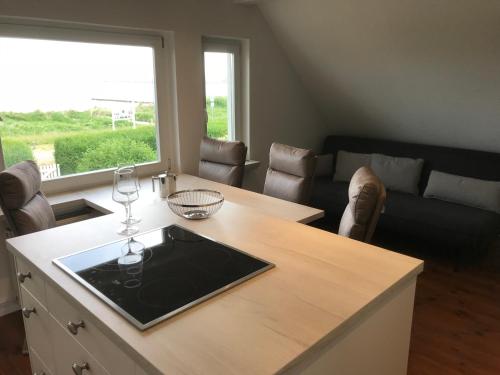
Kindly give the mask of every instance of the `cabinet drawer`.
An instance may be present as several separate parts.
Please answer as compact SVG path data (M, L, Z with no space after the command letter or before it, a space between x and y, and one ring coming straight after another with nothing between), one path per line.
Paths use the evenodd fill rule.
M39 272L34 269L30 264L19 257L16 257L17 276L19 284L25 287L43 306L47 306L46 304L46 300L45 283L44 279Z
M39 356L33 348L30 348L30 358L31 370L33 375L52 375L52 373L43 362L40 358Z
M81 371L82 375L110 375L87 350L80 345L55 319L51 318L50 320L52 336L54 341L54 349L56 373L59 375L74 375L78 373L73 370L73 366L85 367L87 369Z
M49 321L51 320L47 310L22 286L20 289L23 312L23 316L29 347L34 349L39 357L52 373L54 373L54 368L53 351L51 337L50 326Z
M74 338L102 364L106 370L112 374L129 375L133 375L135 366L134 362L124 353L89 320L87 315L78 310L74 304L70 301L60 292L51 286L47 284L47 300L49 304L51 314L66 330L66 332ZM83 322L84 326L78 328L72 333L68 327L69 322L76 324Z

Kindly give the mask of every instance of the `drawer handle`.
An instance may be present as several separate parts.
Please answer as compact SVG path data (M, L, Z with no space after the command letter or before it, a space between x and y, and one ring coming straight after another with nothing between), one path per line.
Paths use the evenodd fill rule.
M75 362L75 363L72 364L72 369L75 375L82 375L84 370L87 370L87 372L90 368L89 364L86 362L85 362L82 364L81 365Z
M85 328L85 324L83 320L78 321L80 322L75 323L71 321L70 320L67 324L67 328L73 335L77 335L79 327L80 328Z
M20 283L24 283L25 279L27 278L31 279L32 275L31 276L31 272L23 273L19 272L17 275L18 279Z
M36 308L23 308L22 311L23 316L26 318L30 318L30 315L33 313L37 314L36 313Z

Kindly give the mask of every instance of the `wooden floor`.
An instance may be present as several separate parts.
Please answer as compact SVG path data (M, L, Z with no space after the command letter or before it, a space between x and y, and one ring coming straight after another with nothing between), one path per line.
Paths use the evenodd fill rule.
M28 356L21 353L24 340L24 331L22 318L20 312L16 312L0 318L0 375L29 375L31 374Z
M409 362L408 375L449 375L462 374L471 375L500 374L500 240L498 245L492 248L489 255L475 264L455 273L452 263L444 257L431 256L410 250L411 254L426 260L425 270L418 279ZM22 317L19 312L0 318L0 375L30 375L29 358L21 353L23 338Z
M413 327L410 352L408 374L415 375L438 374L465 374L469 375L492 374L500 374L500 266L495 259L498 254L491 254L482 265L471 266L466 269L455 272L449 263L435 260L428 261L426 267L417 284Z
M458 271L454 271L454 264L447 255L418 242L411 246L405 243L378 238L376 242L381 246L402 252L425 260L424 272L420 275L417 284L408 370L408 375L453 375L457 374L472 375L500 374L500 239L492 246L488 253L475 259Z

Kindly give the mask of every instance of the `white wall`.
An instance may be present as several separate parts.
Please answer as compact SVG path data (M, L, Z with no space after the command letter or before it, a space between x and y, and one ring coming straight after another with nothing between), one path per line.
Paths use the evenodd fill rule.
M201 35L236 37L250 39L250 139L252 158L263 162L260 168L246 176L246 185L256 190L262 189L270 145L274 140L302 147L318 148L327 131L317 110L309 98L258 9L253 6L236 5L230 0L135 0L89 0L85 1L69 0L1 0L0 16L30 17L41 19L88 23L123 27L142 28L174 32L175 77L177 92L178 142L182 171L196 174L199 155L199 144L202 134L203 114ZM0 265L6 263L6 254L0 245ZM7 281L4 268L0 268L0 284ZM0 297L0 303L6 298Z
M202 132L202 78L201 35L208 35L246 38L250 39L250 109L252 158L265 161L270 144L275 140L305 147L317 147L326 131L319 113L308 97L264 19L256 7L235 4L230 0L184 0L180 1L164 0L126 1L113 0L107 1L90 0L84 2L73 0L49 0L41 2L36 0L4 0L0 9L0 16L30 17L43 19L170 31L174 32L175 55L177 90L180 149L183 170L193 173L197 170L198 145ZM260 172L259 185L263 182Z
M259 6L330 125L332 133L349 134L495 151L500 151L500 2L496 0L306 0L262 0Z

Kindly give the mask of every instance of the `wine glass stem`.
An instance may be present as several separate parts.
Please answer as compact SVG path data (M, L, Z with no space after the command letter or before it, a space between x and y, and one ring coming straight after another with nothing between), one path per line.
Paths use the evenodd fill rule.
M127 198L127 201L125 205L124 204L125 208L126 217L125 220L125 226L128 230L129 225L130 211L130 202Z
M131 202L129 202L129 210L128 217L128 221L131 221L133 214L132 216L132 211Z

